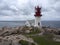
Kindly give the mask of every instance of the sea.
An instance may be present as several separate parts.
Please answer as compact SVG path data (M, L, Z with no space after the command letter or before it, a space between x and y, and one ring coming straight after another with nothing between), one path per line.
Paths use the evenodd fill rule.
M15 27L20 26L24 26L26 21L0 21L0 27L6 27L4 26ZM55 28L60 28L60 21L41 21L42 26L49 26Z

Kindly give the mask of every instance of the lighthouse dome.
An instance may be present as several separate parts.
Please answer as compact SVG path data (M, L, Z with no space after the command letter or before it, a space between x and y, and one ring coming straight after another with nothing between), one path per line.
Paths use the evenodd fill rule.
M38 5L36 8L35 6L35 15L33 16L42 16L41 13L41 9Z

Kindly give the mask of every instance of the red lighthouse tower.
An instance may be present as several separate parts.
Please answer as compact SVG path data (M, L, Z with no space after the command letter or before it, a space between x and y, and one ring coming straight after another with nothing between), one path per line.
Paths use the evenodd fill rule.
M41 14L41 9L38 5L36 8L35 6L35 11L36 11L34 16L39 16L37 17L41 16L39 17L43 16Z
M34 14L35 18L35 26L37 27L41 27L41 15L42 17L41 13L41 9L38 5L36 8L35 6L35 16Z

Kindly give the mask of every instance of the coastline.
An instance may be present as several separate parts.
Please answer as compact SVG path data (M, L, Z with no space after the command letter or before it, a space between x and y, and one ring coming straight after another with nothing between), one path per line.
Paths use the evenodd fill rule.
M18 45L19 43L18 43L20 40L24 40L30 42L30 43L34 43L36 45L38 44L36 42L34 42L34 40L30 37L29 36L32 36L33 37L33 36L43 36L45 35L48 34L48 35L55 35L55 37L53 38L54 39L54 41L60 42L60 39L59 40L56 38L60 36L56 36L56 35L60 35L60 32L59 31L60 31L60 29L57 28L43 27L40 29L41 28L33 27L33 26L32 27L27 27L27 26L18 26L18 27L2 27L2 28L0 28L0 40L2 40L2 41L0 42L1 45L2 45L2 43L1 42L3 42L3 45L4 45L4 42L7 42L5 43L6 45L11 43L12 44L13 43L13 45ZM50 39L48 37L45 38ZM13 41L11 42L11 40ZM3 40L6 40L6 41ZM28 36L28 37L27 36ZM57 40L58 40L58 41Z

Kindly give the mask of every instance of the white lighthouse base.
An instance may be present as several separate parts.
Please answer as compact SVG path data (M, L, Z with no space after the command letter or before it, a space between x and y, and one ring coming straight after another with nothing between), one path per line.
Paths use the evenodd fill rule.
M41 17L35 17L35 27L39 27L42 28L41 21Z

